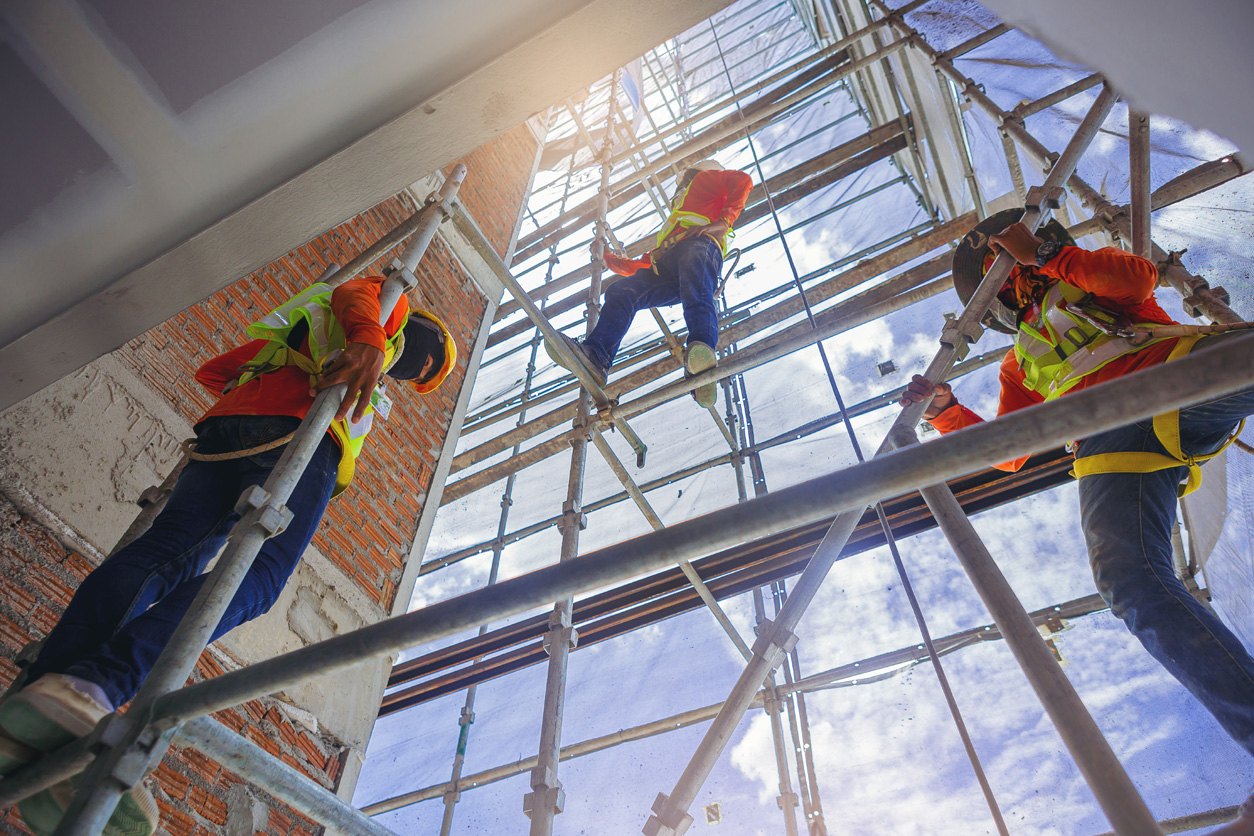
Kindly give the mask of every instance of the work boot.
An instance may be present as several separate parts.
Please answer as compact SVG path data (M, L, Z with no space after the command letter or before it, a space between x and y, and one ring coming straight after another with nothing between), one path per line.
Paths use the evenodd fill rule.
M559 332L558 336L564 341L564 345L581 361L584 368L592 377L599 387L605 388L609 372L589 354L581 343ZM546 352L553 361L564 368L574 372L560 357L550 342L546 338L545 343Z
M717 363L717 357L713 348L699 341L693 341L688 344L685 351L685 367L686 377L691 377L715 367ZM697 403L704 408L709 408L715 405L717 396L716 382L710 382L695 389L692 394Z

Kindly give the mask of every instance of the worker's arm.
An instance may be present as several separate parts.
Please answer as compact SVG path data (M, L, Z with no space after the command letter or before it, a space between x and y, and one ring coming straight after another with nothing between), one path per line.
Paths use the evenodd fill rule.
M743 171L735 170L703 172L705 174L715 175L720 178L719 187L724 195L724 204L718 219L725 221L731 227L742 211L753 186L751 177Z
M1142 257L1114 248L1105 248L1094 251L1088 251L1078 247L1070 246L1062 249L1058 256L1050 260L1040 271L1045 275L1059 279L1103 299L1122 305L1136 305L1152 298L1158 278L1157 269L1153 263Z
M1037 267L1043 275L1060 280L1108 301L1121 305L1137 305L1152 298L1158 277L1156 266L1142 257L1114 248L1105 248L1095 251L1089 251L1073 246L1064 246L1057 255L1043 265L1036 265L1036 249L1044 242L1021 223L1016 223L1000 233L989 237L990 247L995 250L1005 250L1019 263Z
M309 391L311 396L340 383L347 384L347 392L335 417L342 420L352 410L354 422L362 418L382 372L386 339L402 327L408 315L408 300L402 294L384 326L379 325L380 310L378 297L383 280L371 277L351 280L334 289L331 302L332 312L346 333L347 346Z
M227 385L239 378L242 365L253 359L265 344L266 340L254 340L205 362L195 373L195 380L218 397L222 396Z
M922 376L916 374L907 386L900 401L903 406L921 402L931 395L933 399L923 416L936 430L944 434L983 422L982 417L958 403L949 384L939 383L934 386ZM1006 414L1041 402L1041 398L1023 385L1023 378L1013 351L1009 351L1002 362L999 374L1000 392L998 416ZM1020 469L1028 457L1024 456L995 466L998 469L1014 472Z

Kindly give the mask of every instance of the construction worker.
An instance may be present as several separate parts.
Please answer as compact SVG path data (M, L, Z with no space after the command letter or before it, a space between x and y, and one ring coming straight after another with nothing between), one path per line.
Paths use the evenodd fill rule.
M346 383L347 395L286 504L293 517L285 530L265 542L210 639L266 612L276 600L312 538L331 498L349 486L358 454L375 414L386 419L388 405L381 374L411 382L420 394L436 389L450 373L456 358L455 342L439 319L424 310L412 315L403 294L381 328L379 302L382 279L361 277L333 289L317 283L247 329L253 340L203 364L195 378L219 399L197 423L194 450L165 507L147 532L109 557L84 580L28 670L26 686L0 704L0 775L90 732L100 719L132 699L202 586L206 564L218 553L239 515L234 508L244 488L264 483L320 390ZM146 836L156 827L157 809L151 794L141 786L124 795L105 833ZM73 794L68 781L18 803L26 824L39 836L53 833Z
M1075 449L1082 525L1098 590L1111 608L1156 659L1199 700L1238 743L1254 756L1254 660L1234 633L1189 592L1174 572L1171 541L1178 497L1198 485L1199 464L1225 448L1254 407L1254 388L1240 393L1079 440ZM1111 247L1090 252L1076 246L1062 226L1053 220L1036 235L1019 221L1021 210L1012 209L988 217L963 238L953 257L953 278L960 297L967 303L998 252L1007 252L1018 264L1004 283L985 323L1016 337L1000 368L1000 415L1174 359L1219 336L1165 336L1195 329L1175 323L1153 299L1158 273L1153 262ZM900 401L903 405L933 398L923 417L943 434L980 422L982 418L959 404L950 386L915 376ZM1231 824L1225 834L1254 833L1254 813ZM1026 456L998 467L1014 471L1023 466Z
M714 300L734 222L739 215L752 188L751 178L742 171L725 170L714 160L704 160L685 169L678 178L670 214L657 237L657 247L637 260L606 252L603 257L605 265L624 278L616 279L607 289L595 329L582 343L561 335L600 386L604 386L622 340L638 310L681 303L688 332L683 364L688 377L715 367L717 361L718 315ZM716 385L711 383L695 389L694 398L705 408L715 404ZM547 342L545 347L553 361L565 365Z

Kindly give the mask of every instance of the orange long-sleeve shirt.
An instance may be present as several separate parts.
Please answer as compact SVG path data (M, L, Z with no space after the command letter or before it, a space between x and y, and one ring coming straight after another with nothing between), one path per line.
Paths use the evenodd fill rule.
M1092 252L1076 247L1064 247L1061 253L1040 269L1045 275L1064 281L1095 296L1098 304L1125 314L1134 322L1175 323L1158 304L1153 295L1158 275L1154 264L1145 259L1115 248L1105 248ZM1165 361L1177 342L1175 337L1116 359L1097 371L1082 378L1071 391L1077 391ZM1042 402L1044 397L1024 385L1024 376L1012 349L1001 362L999 377L1000 383L999 416ZM956 403L929 421L940 433L947 433L984 421L981 417L960 404ZM1001 470L1016 471L1027 461L1026 456L996 466Z
M199 420L215 416L244 415L290 416L303 419L313 401L309 393L309 375L295 366L287 366L257 377L223 395L224 386L239 377L241 366L254 358L267 341L258 338L205 362L196 372L195 380L220 398ZM334 290L331 300L332 312L345 331L348 342L364 343L383 350L387 339L403 327L409 312L408 299L402 294L384 326L380 326L379 293L384 279L376 277L363 277L347 281ZM308 338L302 342L301 351L308 354Z
M686 192L682 204L672 210L696 213L709 218L711 223L724 219L731 227L745 207L745 203L753 187L752 179L747 173L737 170L703 170L696 174ZM605 263L612 271L621 275L630 275L640 269L649 269L652 265L651 253L632 260L606 252ZM687 234L683 227L676 226L667 239Z

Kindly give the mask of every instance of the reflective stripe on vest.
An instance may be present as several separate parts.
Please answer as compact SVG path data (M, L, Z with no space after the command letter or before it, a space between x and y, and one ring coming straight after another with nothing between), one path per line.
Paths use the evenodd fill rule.
M713 221L706 216L695 212L684 210L683 205L688 193L696 178L671 202L672 210L657 237L657 247L663 247L666 240L677 227L685 229L708 225ZM708 236L718 244L725 257L728 245L736 235L729 224L728 231L719 239Z
M1240 435L1245 423L1244 418L1229 438L1215 453L1191 457L1183 452L1179 426L1179 410L1154 416L1152 426L1156 436L1166 451L1166 455L1150 451L1111 452L1077 459L1071 474L1074 478L1113 473L1146 473L1183 466L1187 468L1187 478L1177 489L1178 497L1183 497L1200 487L1202 476L1200 465L1220 454ZM1180 338L1165 362L1170 362L1189 353L1199 341L1200 336Z
M1066 309L1064 305L1069 304L1085 309L1082 300L1087 296L1086 292L1060 280L1050 287L1041 305L1041 317L1038 323L1021 322L1014 342L1014 352L1024 376L1024 385L1049 400L1058 397L1077 385L1084 377L1097 371L1119 357L1138 351L1165 338L1151 340L1141 345L1133 345L1127 338L1111 336L1084 317ZM1092 316L1101 319L1109 318L1107 313L1092 307ZM1150 327L1154 323L1136 323L1133 325Z
M255 339L266 339L267 343L252 360L245 364L237 385L241 385L258 376L285 366L296 366L309 374L311 383L318 378L324 365L347 346L346 334L331 310L332 289L325 284L317 283L291 298L265 317L249 326L246 332ZM373 424L374 412L386 421L392 403L383 385L375 386L364 416L353 422L351 415L331 423L330 430L340 444L341 454L333 496L337 496L347 488L355 473L355 461ZM308 323L309 356L287 344L291 331L302 320ZM389 367L403 340L403 325L385 344L384 368Z

